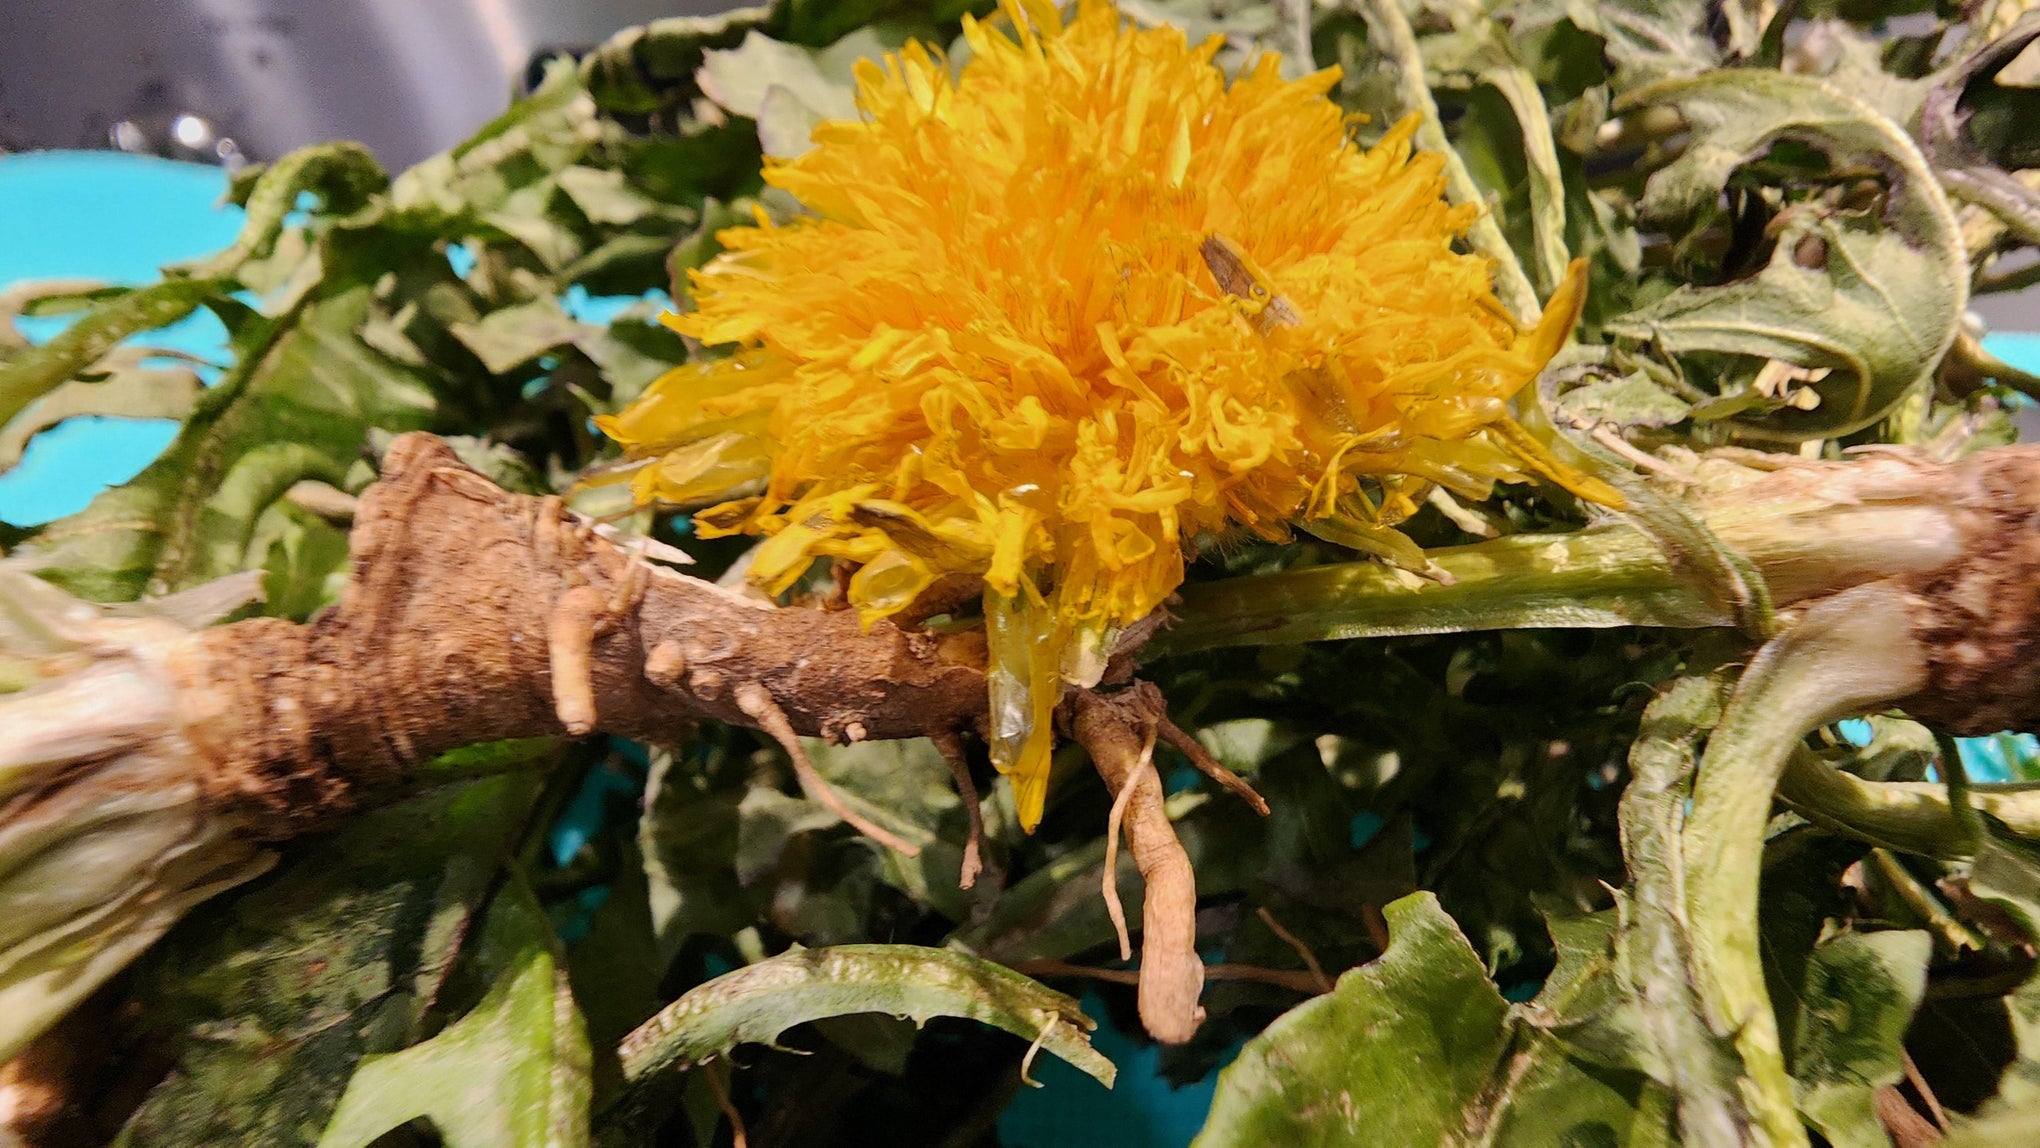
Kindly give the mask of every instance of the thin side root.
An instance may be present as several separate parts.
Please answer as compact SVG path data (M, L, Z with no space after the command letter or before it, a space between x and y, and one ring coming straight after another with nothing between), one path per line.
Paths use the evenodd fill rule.
M572 736L584 736L595 730L597 718L592 669L592 654L596 623L603 615L605 603L601 595L589 586L578 586L563 593L554 606L549 625L548 650L554 707L559 721Z
M1215 759L1194 737L1178 727L1165 716L1156 716L1156 730L1162 739L1183 753L1195 768L1242 799L1261 816L1269 815L1270 809L1266 801L1250 783Z
M1150 724L1144 738L1140 760L1130 778L1119 788L1108 816L1102 872L1102 895L1119 942L1121 960L1131 960L1133 953L1122 902L1118 892L1118 847L1125 815L1136 781L1152 769L1152 754L1156 733L1155 727Z
M721 1063L712 1062L705 1066L706 1075L721 1113L729 1121L732 1131L732 1148L748 1148L747 1129L740 1113L731 1099L726 1078L727 1071Z
M1020 1067L1020 1076L1022 1083L1029 1087L1039 1088L1043 1086L1031 1077L1031 1068L1035 1058L1049 1037L1063 1021L1060 1016L1050 1015L1024 1055Z
M1257 914L1263 922L1278 938L1291 947L1304 962L1319 993L1332 992L1333 984L1311 948L1281 925L1266 907L1257 908Z
M614 581L606 606L605 621L612 626L635 613L642 602L652 574L652 568L645 555L643 546L630 547L623 575Z
M918 857L920 848L863 817L852 809L815 769L787 716L765 688L755 683L745 683L736 689L734 698L739 708L788 752L801 787L808 797L827 808L864 835L908 857Z
M960 866L959 887L965 890L973 888L982 870L982 852L983 830L980 799L971 776L961 737L956 732L944 730L928 735L945 760L968 816L968 835Z

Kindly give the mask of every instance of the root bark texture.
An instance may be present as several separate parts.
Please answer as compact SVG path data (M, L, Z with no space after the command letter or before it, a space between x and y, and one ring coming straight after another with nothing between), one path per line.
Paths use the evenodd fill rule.
M216 799L245 809L270 837L285 838L330 824L437 754L479 741L601 731L669 746L684 742L706 718L755 727L768 711L794 733L834 740L899 738L978 726L985 710L982 637L908 632L882 620L865 633L852 612L773 606L660 566L596 535L589 523L566 514L558 500L509 495L466 467L438 439L415 433L396 440L384 460L382 479L363 496L350 542L354 567L340 606L305 625L263 618L198 632L171 656L185 733L208 761Z

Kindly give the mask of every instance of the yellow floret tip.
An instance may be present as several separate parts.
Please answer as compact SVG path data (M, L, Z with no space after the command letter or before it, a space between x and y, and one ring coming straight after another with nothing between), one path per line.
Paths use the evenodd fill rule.
M1095 685L1118 629L1152 613L1183 580L1186 549L1198 537L1237 528L1280 539L1294 524L1398 562L1422 557L1395 529L1433 485L1483 498L1494 482L1545 477L1587 498L1617 503L1614 491L1566 467L1512 421L1506 405L1564 343L1577 319L1585 278L1576 263L1539 324L1521 331L1493 300L1486 262L1452 247L1478 209L1446 203L1440 158L1412 151L1413 119L1367 150L1350 140L1348 117L1328 98L1337 70L1286 81L1268 56L1229 82L1213 64L1219 40L1192 47L1176 29L1133 30L1106 0L1084 0L1066 26L1046 2L1007 0L1012 34L966 19L970 61L959 71L918 43L858 72L860 120L818 125L812 150L765 173L812 214L721 233L725 253L692 276L695 309L670 323L702 344L735 346L733 358L674 370L602 427L644 463L631 479L637 500L696 506L729 492L699 518L705 531L772 535L751 569L759 585L783 590L817 557L856 564L847 594L868 623L905 608L940 577L974 575L986 584L994 761L1013 776L1021 823L1031 830L1044 809L1053 711L1065 685Z

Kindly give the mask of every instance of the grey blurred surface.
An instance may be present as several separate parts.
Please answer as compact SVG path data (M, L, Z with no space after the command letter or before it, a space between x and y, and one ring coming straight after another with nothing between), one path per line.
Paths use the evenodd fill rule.
M1971 300L1971 310L1981 316L1988 328L1994 331L2040 332L2040 288L2029 288L2018 292L1981 297ZM2040 441L2040 436L2028 436L2026 441Z
M361 140L395 171L463 139L507 104L536 52L593 46L618 28L663 16L710 13L734 5L713 0L0 0L0 148L108 147L117 124L135 147L194 159L221 158L218 139L249 159L269 159L306 144L341 138Z

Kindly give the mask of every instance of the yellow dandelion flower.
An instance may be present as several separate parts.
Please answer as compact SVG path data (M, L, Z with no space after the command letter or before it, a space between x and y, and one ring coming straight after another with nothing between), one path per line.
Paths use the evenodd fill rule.
M704 344L739 347L733 358L676 369L602 428L642 462L631 480L641 503L690 504L740 494L698 516L703 532L767 534L750 576L773 593L789 588L818 556L854 564L847 595L868 622L902 609L946 574L982 578L990 655L991 748L1030 831L1044 808L1052 714L1065 685L1096 685L1118 629L1153 612L1181 582L1189 543L1230 527L1282 539L1291 524L1389 560L1422 564L1421 552L1395 529L1434 483L1470 497L1537 474L1604 502L1615 493L1558 465L1510 418L1505 402L1540 371L1576 322L1584 281L1577 265L1534 330L1519 330L1493 298L1486 262L1451 248L1477 210L1444 202L1440 158L1412 151L1413 120L1368 150L1351 142L1348 119L1327 97L1336 69L1285 82L1268 56L1229 83L1212 62L1219 40L1191 48L1176 29L1133 30L1106 0L1085 0L1067 27L1047 5L1006 2L1014 33L966 20L970 59L959 71L920 44L858 71L860 120L817 126L812 150L765 173L812 214L723 232L726 253L692 276L697 310L668 322Z

